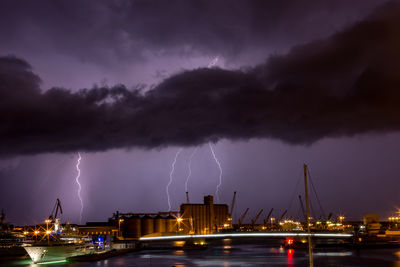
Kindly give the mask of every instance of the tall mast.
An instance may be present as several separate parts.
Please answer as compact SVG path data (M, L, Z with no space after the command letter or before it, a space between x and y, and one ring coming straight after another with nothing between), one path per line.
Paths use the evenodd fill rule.
M187 191L186 192L186 200L188 205L190 203L189 199L189 195Z
M307 179L307 166L308 165L304 164L304 181L305 189L306 207L306 219L308 238L308 246L309 262L309 266L311 267L315 266L313 264L312 245L311 241L310 224L309 204L308 188Z

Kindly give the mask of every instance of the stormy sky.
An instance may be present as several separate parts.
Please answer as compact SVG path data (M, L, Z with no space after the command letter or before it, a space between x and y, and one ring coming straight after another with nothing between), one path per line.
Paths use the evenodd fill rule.
M301 182L302 164L307 163L324 213L317 202L313 204L315 217L331 212L360 220L363 213L376 212L384 219L397 209L400 166L397 162L400 121L400 51L400 2L396 1L210 1L6 1L0 2L0 208L4 209L9 221L19 224L39 222L49 215L56 198L60 198L64 207L63 221L79 222L80 203L77 194L76 173L77 152L82 153L81 176L84 221L106 220L115 210L137 212L167 211L168 207L166 189L175 155L179 151L169 192L174 211L185 199L184 186L191 158L192 175L188 184L191 202L201 202L203 195L214 194L219 181L219 169L210 150L211 144L223 170L219 198L221 203L230 203L234 191L238 191L236 218L248 206L253 217L259 209L276 209L276 218L287 208L290 216L298 217L300 208L296 195L302 193Z

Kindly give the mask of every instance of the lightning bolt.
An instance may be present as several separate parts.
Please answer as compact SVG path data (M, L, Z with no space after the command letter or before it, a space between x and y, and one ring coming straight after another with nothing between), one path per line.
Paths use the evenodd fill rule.
M169 182L166 187L166 191L168 200L168 207L169 207L168 211L171 211L171 207L169 191L169 187L172 183L173 179L173 174L175 169L175 165L178 157L182 150L182 148L180 148L175 155L175 157L173 162L171 166L170 178Z
M208 64L207 68L211 68L215 66L217 63L219 59L219 56L217 56Z
M188 182L191 176L192 172L191 167L192 159L195 154L196 153L198 148L196 147L191 154L189 158L188 167L188 172L189 170L188 174L185 184L185 192L188 192Z
M82 159L80 154L78 151L78 157L76 166L77 174L76 178L75 179L78 186L78 189L77 194L81 204L80 217L80 225L82 221L83 205L83 201L81 195L81 185L79 181L80 176L81 172L80 168L79 167L81 160Z
M219 189L222 183L222 168L220 163L218 159L217 158L212 145L210 141L209 144L208 142L212 154L215 161L218 166L220 172L219 177L219 182L216 188L216 192L215 193L217 201L218 204L219 202Z
M172 176L174 171L177 158L182 150L182 148L180 148L177 152L171 167L170 178L169 182L166 188L166 190L168 201L169 211L171 211L171 206L169 192L169 187L171 184L173 179ZM211 143L209 143L210 148L214 158L220 170L219 183L217 186L216 193L217 202L219 202L219 197L218 194L220 185L221 187L222 179L222 169L220 164L216 156L212 147ZM188 192L188 183L192 173L191 166L192 159L193 157L196 153L198 148L196 147L189 157L188 168L189 172L185 182L185 192ZM207 68L209 68L214 67L217 63L219 59L219 56L217 56L208 64Z

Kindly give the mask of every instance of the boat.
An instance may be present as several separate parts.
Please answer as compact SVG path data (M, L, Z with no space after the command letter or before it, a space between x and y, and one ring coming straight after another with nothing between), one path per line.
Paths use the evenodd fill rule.
M34 263L54 262L59 261L65 261L69 258L72 257L85 255L93 253L94 251L93 247L86 243L65 243L61 242L59 243L50 242L52 243L33 244L30 246L25 246L24 248Z
M77 233L76 229L70 226L68 222L63 226L58 226L59 222L56 218L55 223L55 227L48 230L41 240L26 245L24 248L34 263L36 263L66 261L70 257L80 256L94 253L95 248L90 239ZM54 231L55 228L58 231Z
M24 246L24 248L34 263L57 262L65 261L71 257L80 256L94 253L95 248L90 239L85 236L80 235L75 228L70 226L68 222L63 226L59 223L61 222L57 216L59 209L62 215L61 201L57 199L56 205L52 213L45 222L46 224L40 227L44 230L40 240ZM54 210L55 208L55 214L53 217Z
M20 233L15 230L14 226L5 222L5 215L3 210L0 216L0 261L10 260L20 258L26 256L26 252L22 247L24 236Z

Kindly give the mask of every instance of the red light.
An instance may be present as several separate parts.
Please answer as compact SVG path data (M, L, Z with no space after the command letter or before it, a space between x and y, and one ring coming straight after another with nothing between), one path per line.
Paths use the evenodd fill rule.
M292 260L294 252L294 250L292 249L288 249L287 255L288 259L288 260Z
M286 240L286 244L290 246L293 245L294 240L292 239L294 238L287 238Z

